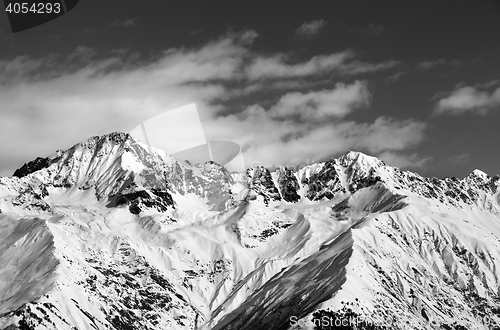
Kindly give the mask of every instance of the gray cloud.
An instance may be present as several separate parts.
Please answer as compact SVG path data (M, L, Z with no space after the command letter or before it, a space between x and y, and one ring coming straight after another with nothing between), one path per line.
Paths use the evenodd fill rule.
M404 151L417 145L424 139L426 127L424 123L413 120L400 121L384 117L380 117L370 123L358 123L354 121L329 120L322 124L305 122L298 122L283 118L274 118L270 112L258 105L249 106L242 114L214 118L204 125L208 136L212 139L219 140L230 139L240 144L244 151L245 163L253 165L289 165L296 166L305 162L316 162L350 150L359 150L367 152L373 155L387 155L386 151ZM392 163L399 166L407 155L401 154L398 159L399 163ZM415 159L409 158L407 164Z
M496 79L480 84L476 84L475 87L481 89L487 89L499 84L500 84L500 79Z
M500 110L500 87L490 93L490 92L481 90L481 88L472 86L463 86L457 88L453 91L440 98L435 105L434 114L439 115L460 115L466 113L470 113L480 115L485 115L494 110Z
M334 117L340 118L350 113L353 109L365 106L369 104L371 96L367 88L366 82L357 81L350 85L346 85L341 83L336 84L334 88L330 90L323 90L304 93L298 92L291 92L283 95L277 103L269 110L269 114L273 117L278 118L286 118L298 116L302 121L319 121Z
M404 169L421 169L426 167L434 159L431 157L423 157L415 153L407 154L403 152L385 151L377 156L381 159L387 164L393 166Z
M446 162L456 165L462 165L467 164L470 160L470 158L471 154L467 152L468 153L464 153L457 155L456 155L447 159L446 158Z
M327 25L327 21L323 19L318 19L320 20L313 20L304 22L295 32L296 36L307 38L310 38L316 35Z
M375 72L379 71L383 71L391 69L399 65L401 62L394 60L388 60L383 62L377 63L370 63L358 61L354 61L343 66L340 70L345 74L359 74Z
M323 85L319 90L311 90L311 85L289 84L292 78L321 75L327 69L335 67L341 72L344 65L343 58L349 58L350 51L320 56L294 65L279 60L271 64L275 85L269 85L252 69L256 62L270 58L250 50L251 43L259 36L254 30L230 33L196 48L170 48L150 59L133 57L123 50L100 54L90 47L80 46L67 56L55 55L38 58L23 56L0 61L0 97L2 101L0 129L1 143L0 175L11 175L14 169L37 156L49 155L57 149L66 148L93 135L100 135L114 131L128 131L141 122L167 110L195 102L198 107L209 139L235 141L244 147L247 164L256 161L269 164L298 164L307 159L318 160L349 149L364 150L376 155L388 151L399 151L416 146L425 136L425 124L414 120L399 120L381 117L370 123L360 123L345 119L353 110L367 108L371 97L364 81ZM257 94L264 85L282 95L265 107L240 98L240 89L253 88ZM247 104L243 111L235 114L223 101L234 98ZM291 73L283 73L282 66L292 68ZM285 55L277 54L276 59L285 59Z
M288 63L287 55L281 54L269 57L260 56L255 58L251 64L247 69L248 76L252 79L271 78L279 78L302 77L314 75L320 73L330 72L341 67L345 61L354 56L352 51L347 50L342 52L325 55L320 55L312 57L310 60L293 64Z
M417 62L416 69L418 71L426 71L439 66L456 66L454 67L462 66L465 64L464 63L457 59L448 60L442 59L438 59L440 60L436 60L422 61L418 63Z
M388 77L383 79L384 82L393 82L398 81L401 77L410 73L412 71L399 71L401 72L396 72L396 73Z
M252 62L247 69L247 74L250 79L256 79L293 78L328 74L334 72L344 75L351 75L382 71L391 69L399 65L399 61L389 60L378 63L369 63L355 60L356 54L353 50L346 50L341 52L325 55L317 55L306 61L295 63L290 63L288 56L284 54L280 54L273 56L257 56Z

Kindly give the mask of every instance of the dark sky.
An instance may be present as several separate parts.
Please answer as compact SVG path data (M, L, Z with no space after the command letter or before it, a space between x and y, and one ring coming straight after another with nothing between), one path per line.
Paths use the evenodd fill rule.
M500 2L475 1L107 1L81 1L72 11L49 23L15 34L11 32L5 12L0 15L0 140L0 175L9 175L26 161L66 148L90 136L131 129L143 120L175 107L196 102L208 139L235 141L242 146L247 164L298 165L324 160L350 150L358 150L379 157L388 163L429 176L465 176L477 167L491 175L500 174L498 144L500 134Z

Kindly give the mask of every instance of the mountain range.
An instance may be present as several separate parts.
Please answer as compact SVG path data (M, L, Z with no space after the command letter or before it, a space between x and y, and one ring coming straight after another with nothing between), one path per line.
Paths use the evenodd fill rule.
M490 176L477 169L464 178L428 178L387 165L377 158L351 151L339 157L299 168L281 167L273 171L261 166L250 168L243 173L232 173L216 163L193 164L175 159L161 150L139 142L125 132L87 139L67 150L28 162L9 177L0 178L0 329L373 329L500 329L500 176Z

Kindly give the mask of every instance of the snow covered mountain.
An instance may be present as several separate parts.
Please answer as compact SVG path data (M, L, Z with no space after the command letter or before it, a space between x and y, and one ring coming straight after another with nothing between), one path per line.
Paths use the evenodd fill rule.
M162 151L142 144L123 132L93 137L67 150L27 163L11 176L0 179L0 329L353 329L354 325L366 329L500 329L500 176L491 177L477 169L466 178L429 178L388 166L376 158L350 151L341 157L295 170L283 168L273 172L263 167L250 168L244 173L232 173L213 162L195 165L176 160Z

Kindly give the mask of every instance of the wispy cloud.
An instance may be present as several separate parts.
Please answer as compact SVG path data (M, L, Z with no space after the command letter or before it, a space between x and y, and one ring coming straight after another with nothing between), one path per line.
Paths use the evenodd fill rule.
M231 140L240 144L244 151L246 165L291 165L295 166L303 164L305 160L318 161L326 159L349 150L360 150L376 156L388 151L404 151L418 145L425 137L426 124L412 119L402 121L381 117L370 123L360 123L350 120L327 120L322 124L297 121L283 118L274 118L269 111L258 105L254 105L237 115L231 115L213 118L204 125L208 136L214 140Z
M320 33L321 30L327 25L327 21L323 19L318 19L320 20L313 20L304 22L295 32L296 36L306 38L310 38Z
M442 67L448 66L449 67L459 67L464 65L464 63L457 59L448 60L444 59L440 59L436 60L421 61L415 64L414 69L397 72L394 74L383 79L384 82L395 82L399 80L404 76L411 73L418 72L422 73L441 66ZM402 63L396 62L393 66L396 66ZM388 61L385 63L389 64L392 62Z
M256 57L247 69L248 76L252 79L294 78L329 74L333 72L344 75L351 75L375 72L391 69L397 66L399 62L395 60L389 60L378 63L371 63L355 60L356 53L351 50L347 50L342 52L325 55L317 55L306 61L295 63L291 63L287 55L281 54L269 57L260 56Z
M365 106L369 104L371 95L368 90L366 82L357 81L352 84L348 85L341 83L336 84L334 88L330 90L323 90L304 93L298 92L293 92L283 95L280 99L269 111L270 117L279 118L284 118L297 117L304 121L319 121L335 117L340 118L350 113L353 109Z
M95 50L91 48L86 46L80 45L71 53L68 55L68 59L71 60L75 60L79 62L79 63L84 62L89 62L94 55L95 55Z
M464 153L457 155L456 155L447 159L446 162L456 165L462 165L467 164L470 160L470 153L466 152L468 153Z
M205 31L204 30L203 28L197 28L199 29L195 29L190 32L191 37L192 36L201 34Z
M259 56L255 58L251 64L247 69L248 75L251 79L272 78L302 77L314 75L320 73L324 74L342 66L345 61L353 57L354 53L350 50L345 51L328 55L320 55L312 57L310 60L293 64L289 63L287 55L280 54L270 57Z
M344 65L341 69L342 72L346 74L352 74L350 75L357 74L369 73L388 70L398 66L401 62L394 60L388 60L383 62L377 63L371 63L359 61L353 61Z
M418 63L417 62L416 69L418 71L426 71L439 66L453 66L457 67L459 66L463 66L464 64L463 62L457 59L448 60L442 59L438 59L440 60L436 60L422 61Z
M233 42L237 43L241 45L248 46L254 43L254 42L259 36L259 34L254 30L248 29L236 32L232 31L228 33L227 38L232 42Z
M385 31L385 29L383 25L381 24L369 24L368 26L359 30L359 32L366 34L373 35L380 35L384 33Z
M118 48L112 49L108 52L116 56L123 56L129 53L130 51L130 47L126 47L128 48Z
M271 65L273 81L269 83L261 73L256 74L255 63L270 57L251 50L251 43L259 36L254 30L229 33L196 48L170 48L149 59L134 57L125 49L117 49L111 52L101 53L90 47L80 46L70 54L34 58L23 56L0 61L0 98L2 102L0 128L0 155L0 168L7 169L9 175L17 167L37 156L47 155L59 148L66 148L90 136L103 134L113 131L128 131L144 120L172 108L196 102L209 139L235 141L244 147L247 163L258 161L264 164L299 164L306 159L318 160L352 149L365 151L375 155L388 151L398 152L416 146L425 136L426 124L415 120L398 120L382 116L369 123L350 121L348 115L356 110L361 111L370 105L371 94L364 80L334 84L327 80L321 82L321 88L306 83L298 84L300 77L308 77L336 67L341 73L345 58L350 58L349 51L321 56L297 64L286 64L286 56L279 54L275 56L278 60ZM253 89L257 94L263 85L266 93L253 95L263 101L258 103L240 94L240 89ZM228 99L243 104L243 111L235 112L229 104ZM274 95L269 96L270 87Z
M405 169L421 169L426 167L433 159L432 157L423 157L415 153L407 154L403 152L385 151L378 155L379 158L383 160L386 164L400 168Z
M493 91L489 92L477 86L464 86L456 88L454 91L446 94L446 96L441 96L434 109L434 114L439 115L460 115L466 113L470 113L480 115L485 115L494 110L499 111L500 109L500 87Z
M400 71L388 77L383 79L384 82L394 82L398 81L401 77L410 73L412 72L410 71Z
M111 23L110 22L110 26L115 26L125 28L133 27L137 27L137 19L135 18L129 18L131 19L120 20L116 20Z
M10 60L0 60L0 71L2 74L0 82L6 84L10 81L15 78L23 77L30 73L35 71L41 67L48 59L33 59L26 55L22 55L14 58Z
M480 84L475 84L476 88L485 89L487 89L492 87L496 85L500 85L500 79L496 79Z

